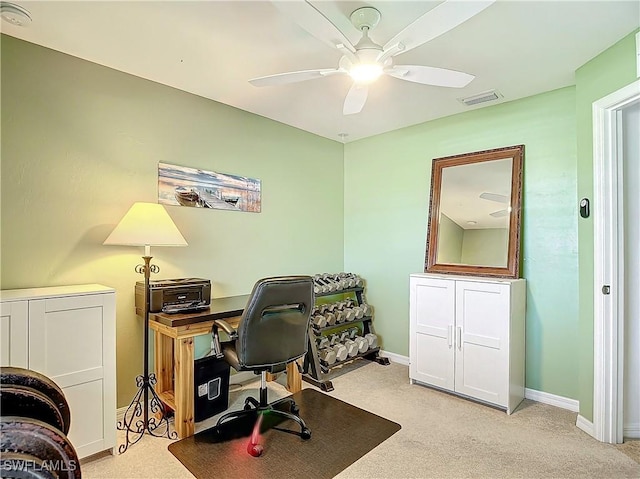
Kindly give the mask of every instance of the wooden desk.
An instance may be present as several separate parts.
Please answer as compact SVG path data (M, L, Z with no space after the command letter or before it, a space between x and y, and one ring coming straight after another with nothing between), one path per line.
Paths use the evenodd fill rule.
M215 319L225 319L231 326L236 327L250 295L212 299L209 309L195 313L178 314L150 313L149 327L154 331L155 343L154 359L156 380L155 390L162 401L174 411L174 427L180 439L194 434L194 336L210 334ZM301 390L301 376L295 363L290 363L287 367L287 388L292 394Z

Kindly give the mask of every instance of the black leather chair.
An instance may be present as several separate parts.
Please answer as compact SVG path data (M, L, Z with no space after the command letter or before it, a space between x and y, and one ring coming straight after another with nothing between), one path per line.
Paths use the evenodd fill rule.
M294 401L288 398L269 404L267 398L267 388L266 373L277 373L285 370L287 364L304 356L307 352L310 315L314 304L313 279L308 276L287 276L261 279L255 284L238 326L237 331L223 320L215 320L215 326L219 327L227 333L232 341L221 343L221 351L226 361L237 371L253 371L261 374L260 401L252 397L247 397L243 410L228 413L219 418L216 427L233 420L251 415L272 414L293 420L300 426L300 436L304 439L310 439L311 433L303 419L298 416L298 408ZM274 408L285 402L289 404L289 411ZM249 452L253 455L260 455L261 450L252 452L250 443ZM214 336L218 332L214 326Z

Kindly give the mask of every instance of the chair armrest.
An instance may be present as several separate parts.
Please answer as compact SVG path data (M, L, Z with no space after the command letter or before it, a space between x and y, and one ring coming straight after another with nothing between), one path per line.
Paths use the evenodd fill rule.
M214 325L224 330L231 340L233 340L237 339L238 335L236 330L225 321L221 319L219 319L214 321Z

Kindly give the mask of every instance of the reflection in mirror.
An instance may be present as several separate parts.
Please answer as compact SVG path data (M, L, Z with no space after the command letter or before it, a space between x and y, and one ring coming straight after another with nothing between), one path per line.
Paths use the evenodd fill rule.
M437 262L486 266L507 267L509 215L510 210L512 159L508 158L489 162L477 163L449 167L442 172Z
M425 272L485 275L517 278L519 273L520 213L522 182L522 169L524 145L433 159L430 213L427 240L427 258Z

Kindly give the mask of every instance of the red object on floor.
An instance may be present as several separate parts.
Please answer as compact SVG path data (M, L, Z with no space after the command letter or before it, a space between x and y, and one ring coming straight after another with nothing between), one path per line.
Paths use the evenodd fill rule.
M247 446L247 451L251 456L256 457L261 456L264 451L263 446L259 444L260 432L260 428L262 421L262 414L258 414L257 420L250 438L250 440Z

